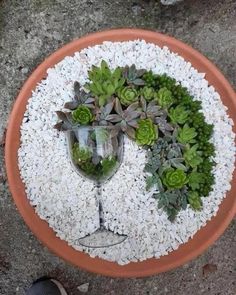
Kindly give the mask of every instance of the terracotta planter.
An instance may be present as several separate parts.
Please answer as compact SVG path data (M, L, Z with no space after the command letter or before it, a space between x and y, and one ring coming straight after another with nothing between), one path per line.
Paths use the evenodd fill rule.
M18 166L17 153L20 143L20 127L27 103L32 91L40 80L46 76L46 70L50 67L52 67L66 56L70 55L86 47L101 43L105 40L116 41L122 41L138 39L143 39L161 46L166 45L173 51L178 53L182 56L201 72L206 73L206 78L216 89L220 94L224 104L229 108L229 114L234 121L236 127L236 96L234 91L224 77L216 67L202 55L190 47L175 39L161 34L149 31L132 29L118 29L88 35L72 42L60 49L45 60L33 73L26 82L23 87L18 96L10 117L6 140L6 149L5 154L8 179L11 192L18 208L25 221L40 241L56 254L75 265L87 270L109 276L118 277L142 277L152 275L172 269L183 264L199 255L217 239L224 231L234 216L236 209L236 172L234 172L231 190L220 206L218 214L187 243L180 246L178 250L172 252L168 255L164 256L159 259L149 259L143 262L133 263L123 266L97 258L93 259L89 255L77 251L72 248L64 241L57 238L53 230L49 228L48 224L37 216L34 210L29 203L26 195L24 186L21 180Z

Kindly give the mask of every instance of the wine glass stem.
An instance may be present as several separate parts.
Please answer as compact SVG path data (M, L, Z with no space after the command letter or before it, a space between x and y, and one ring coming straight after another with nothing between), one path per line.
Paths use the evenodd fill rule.
M99 212L99 219L100 229L101 229L105 228L104 224L105 222L104 218L104 214L102 202L101 198L102 192L101 186L99 183L97 186L97 197Z

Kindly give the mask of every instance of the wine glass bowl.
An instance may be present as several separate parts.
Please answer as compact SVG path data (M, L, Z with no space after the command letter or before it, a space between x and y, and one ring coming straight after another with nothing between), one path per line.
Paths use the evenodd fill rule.
M68 140L69 152L72 163L77 172L90 179L98 184L102 184L113 176L118 169L122 161L123 155L123 133L117 133L113 126L80 126L68 131Z

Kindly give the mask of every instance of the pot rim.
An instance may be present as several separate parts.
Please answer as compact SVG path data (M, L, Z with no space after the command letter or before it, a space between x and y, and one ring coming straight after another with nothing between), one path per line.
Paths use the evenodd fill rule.
M87 254L77 251L71 247L64 241L59 239L53 230L48 226L47 222L39 218L30 204L25 192L25 187L21 180L18 165L18 161L17 152L20 145L20 127L25 110L27 102L31 95L32 90L36 87L37 83L46 77L46 72L49 67L52 67L66 56L71 55L76 51L79 51L89 46L100 44L104 41L125 41L142 39L155 44L161 47L166 46L172 51L177 53L192 64L198 71L206 73L206 78L215 88L221 96L223 103L229 108L228 112L231 118L236 122L236 95L229 83L215 65L193 48L174 38L163 34L147 30L126 28L128 29L114 29L90 34L73 41L58 50L44 60L29 77L22 88L18 96L14 105L9 119L6 137L5 152L5 160L9 187L17 207L26 223L39 240L53 252L67 261L86 270L108 276L115 277L143 277L152 275L175 268L195 258L208 248L224 231L236 213L236 173L234 169L231 191L227 193L227 197L222 202L216 216L207 222L206 226L201 228L189 241L167 255L157 259L153 258L140 262L132 262L127 265L121 266L114 262L110 262L97 258L92 258ZM236 129L234 126L234 133Z

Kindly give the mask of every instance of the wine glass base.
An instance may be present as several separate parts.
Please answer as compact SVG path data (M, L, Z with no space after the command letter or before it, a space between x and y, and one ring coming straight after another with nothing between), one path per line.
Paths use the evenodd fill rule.
M79 241L80 245L90 248L101 248L114 246L123 243L127 238L127 236L118 234L106 229L99 229L93 233L88 235L84 237L79 239Z

